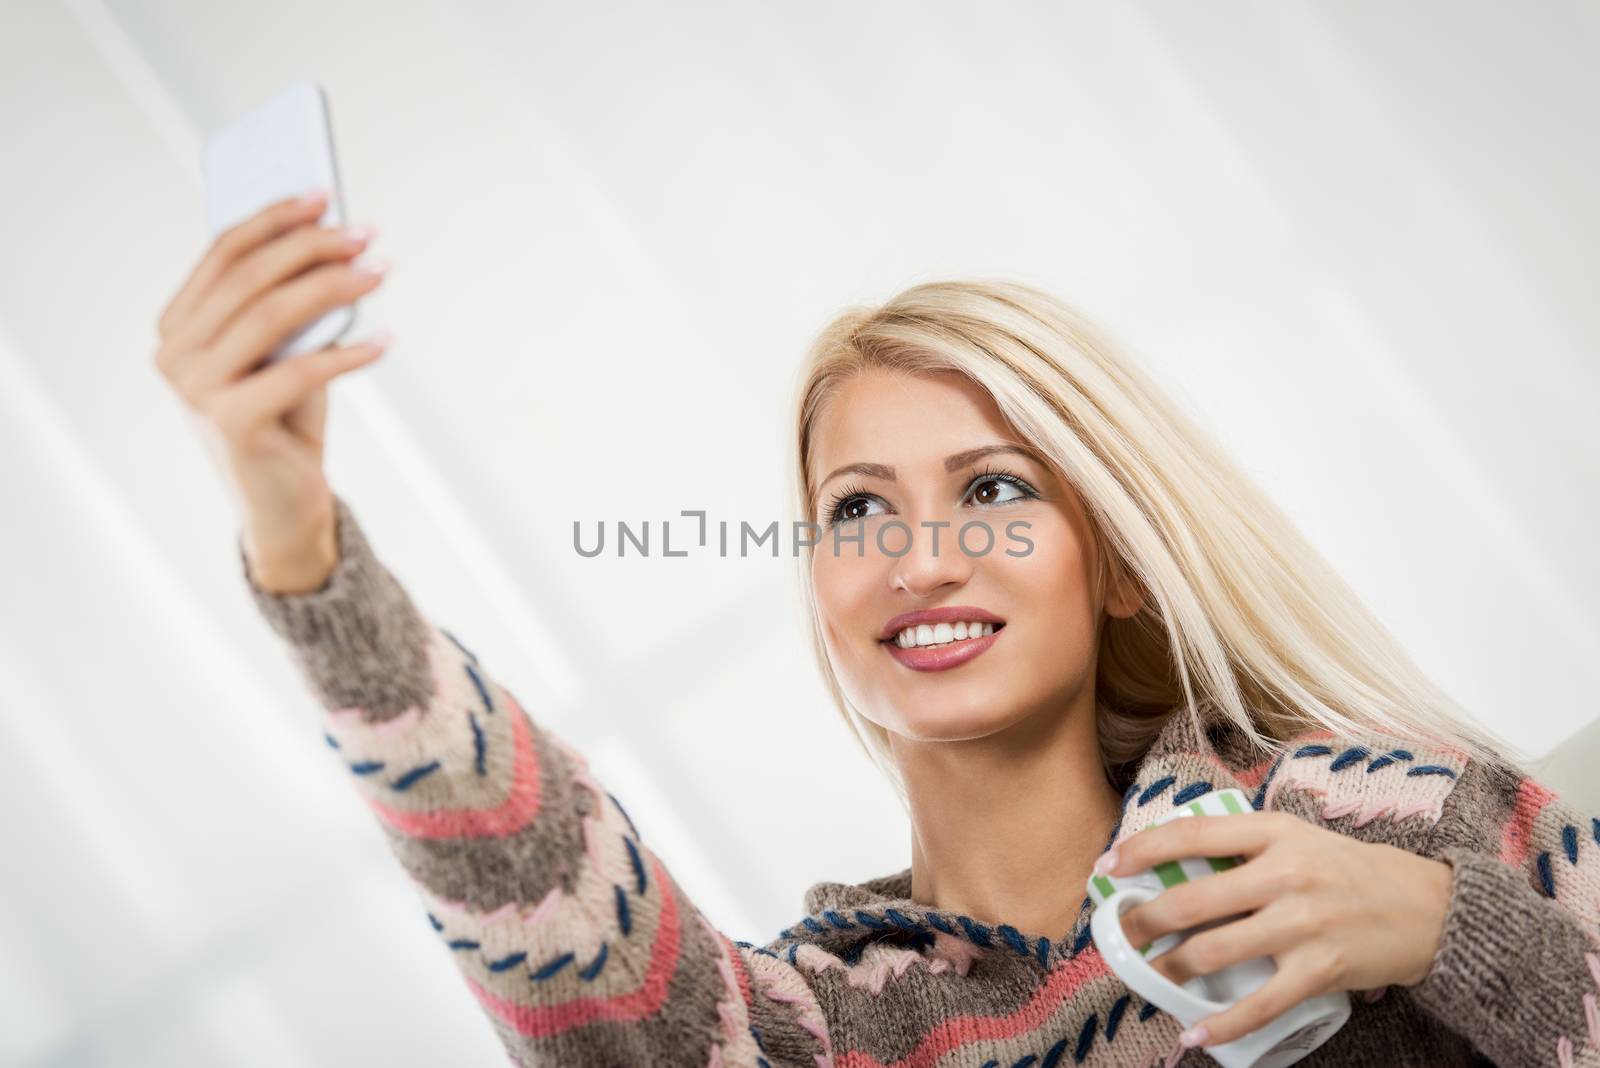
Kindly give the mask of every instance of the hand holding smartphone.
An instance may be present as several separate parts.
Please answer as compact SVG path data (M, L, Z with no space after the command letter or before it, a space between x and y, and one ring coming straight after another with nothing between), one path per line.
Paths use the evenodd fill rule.
M354 320L352 305L384 281L384 265L361 258L373 233L342 226L344 219L320 89L305 83L289 88L218 133L206 145L206 204L213 234L211 242L158 317L156 367L188 409L239 510L241 547L261 588L288 593L319 588L338 560L332 492L323 467L329 382L378 360L389 342L385 334L337 344Z
M208 225L213 238L272 204L319 188L328 191L327 207L316 224L324 226L343 226L347 220L338 178L326 93L316 82L302 81L286 85L263 103L238 116L206 140L202 155ZM297 330L266 356L267 363L323 348L347 334L356 318L353 304L333 308Z

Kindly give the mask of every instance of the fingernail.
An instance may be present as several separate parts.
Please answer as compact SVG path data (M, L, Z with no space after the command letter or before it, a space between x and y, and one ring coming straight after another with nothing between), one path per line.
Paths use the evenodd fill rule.
M386 329L380 329L367 339L366 344L377 351L382 351L390 344L393 338L392 332Z
M323 201L328 197L329 191L325 188L319 188L310 190L302 194L299 199L300 203L308 206Z
M348 226L343 229L341 236L350 241L368 240L377 234L374 226L366 224Z
M1115 867L1117 860L1117 855L1115 849L1107 851L1099 857L1095 863L1093 870L1095 874L1103 875L1109 872Z
M357 275L363 279L375 278L383 275L391 266L390 261L384 257L376 257L353 264Z
M1206 1042L1209 1038L1208 1029L1202 1025L1197 1025L1181 1033L1179 1037L1182 1045L1192 1047Z

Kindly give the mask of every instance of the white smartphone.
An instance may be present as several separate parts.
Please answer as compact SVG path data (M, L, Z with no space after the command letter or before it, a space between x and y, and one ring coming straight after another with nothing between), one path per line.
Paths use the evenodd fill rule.
M208 226L213 237L270 204L320 187L330 191L320 225L342 226L347 220L338 179L326 93L315 81L289 83L255 108L234 118L205 141L202 157ZM344 336L355 322L354 305L344 305L329 311L291 335L265 359L267 363L323 348Z

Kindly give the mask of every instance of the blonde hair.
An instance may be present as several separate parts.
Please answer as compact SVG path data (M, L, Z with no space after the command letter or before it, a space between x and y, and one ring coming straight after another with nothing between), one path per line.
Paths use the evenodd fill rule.
M815 339L802 366L797 397L793 487L803 519L817 521L811 452L815 420L835 389L847 378L872 366L905 373L959 372L988 392L1019 439L1039 450L1080 496L1100 551L1094 604L1116 573L1136 581L1145 603L1131 618L1106 618L1099 638L1096 686L1097 730L1107 779L1120 788L1171 714L1189 714L1200 732L1215 714L1232 721L1260 752L1277 753L1294 733L1321 726L1341 736L1407 739L1449 746L1497 768L1506 768L1505 743L1478 725L1416 666L1397 641L1315 549L1209 436L1078 310L1033 287L1002 281L946 281L914 285L879 307L855 307L842 312ZM859 714L844 695L826 652L811 577L813 549L800 554L800 578L815 654L833 700L861 747L906 798L884 729Z

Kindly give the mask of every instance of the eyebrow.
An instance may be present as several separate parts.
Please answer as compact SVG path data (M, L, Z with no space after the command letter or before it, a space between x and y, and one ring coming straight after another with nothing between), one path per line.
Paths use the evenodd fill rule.
M1018 444L997 444L978 447L950 455L943 461L946 472L953 472L986 456L1001 453L1013 453L1040 462L1038 451ZM890 481L896 481L896 472L892 466L876 463L858 462L839 467L817 484L818 490L840 475L855 473Z

